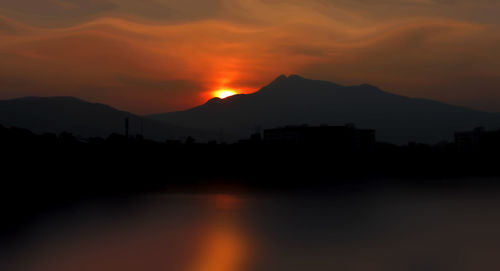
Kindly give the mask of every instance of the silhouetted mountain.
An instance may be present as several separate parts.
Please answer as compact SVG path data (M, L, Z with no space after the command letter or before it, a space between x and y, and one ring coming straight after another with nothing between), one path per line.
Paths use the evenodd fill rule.
M377 129L377 140L395 143L406 143L410 141L434 143L444 140L452 140L455 131L468 130L480 126L496 129L500 127L500 113L488 113L425 99L410 98L389 93L370 85L342 86L326 81L309 80L296 75L286 76L282 75L256 93L244 95L237 95L224 99L213 98L205 104L186 111L168 113L149 116L155 119L178 125L217 132L220 136L230 140L246 137L257 128L273 128L278 126L307 124L312 125L342 125L346 123L352 123L361 128Z
M138 116L130 113L118 110L106 105L95 103L91 103L72 97L27 97L17 99L0 101L0 124L7 126L14 126L29 129L36 133L43 133L47 132L58 133L65 131L84 138L91 137L106 137L112 133L124 134L125 128L124 119L129 117L130 123L130 135L140 134L142 129L146 138L159 140L172 139L191 135L199 138L201 133L191 129L187 129L155 120Z

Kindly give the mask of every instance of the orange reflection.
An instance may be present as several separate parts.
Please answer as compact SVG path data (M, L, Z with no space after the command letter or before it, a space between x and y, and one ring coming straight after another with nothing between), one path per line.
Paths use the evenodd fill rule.
M241 201L241 200L234 196L226 194L216 194L211 197L213 204L216 208L220 210L224 210L233 209L238 207Z
M240 233L230 226L219 226L211 229L207 234L206 238L203 243L200 258L195 263L193 271L236 271L241 269L244 262L244 258L246 254L245 249L245 243Z
M237 271L242 269L249 254L249 245L245 235L234 214L231 210L239 205L240 200L234 196L219 194L210 197L209 199L216 211L215 215L212 219L212 223L204 228L204 237L201 243L200 252L199 256L195 258L191 271Z

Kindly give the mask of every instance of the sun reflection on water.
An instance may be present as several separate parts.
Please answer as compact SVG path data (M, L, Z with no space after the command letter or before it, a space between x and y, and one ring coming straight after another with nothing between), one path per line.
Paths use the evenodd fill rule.
M189 271L236 271L241 270L248 256L249 248L247 240L233 212L240 204L241 200L231 195L219 194L210 197L211 205L216 211L209 225L204 226L204 237L201 243L200 251L197 257L194 261L194 267Z

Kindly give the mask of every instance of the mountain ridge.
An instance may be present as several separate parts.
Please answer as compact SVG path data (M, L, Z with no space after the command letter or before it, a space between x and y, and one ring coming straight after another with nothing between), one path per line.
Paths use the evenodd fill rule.
M95 137L106 137L113 133L124 134L125 130L125 126L124 122L127 117L130 121L130 135L136 135L144 133L147 138L163 141L167 139L176 139L189 136L196 136L202 138L205 136L203 132L197 130L154 120L125 111L120 110L106 104L89 102L79 98L68 96L60 96L44 97L29 96L6 100L0 100L0 124L5 126L25 128L37 133L54 133L69 132L84 138Z
M212 98L203 104L186 110L146 116L141 116L114 108L105 104L88 102L82 99L69 96L42 97L30 96L0 101L0 124L29 129L38 133L67 131L83 137L106 136L112 133L124 133L124 118L131 118L131 134L139 134L143 126L146 136L154 140L176 139L192 136L202 141L215 140L230 142L246 138L252 133L264 129L290 125L342 125L353 122L359 128L376 129L378 141L402 144L410 142L435 143L444 140L452 141L454 132L472 129L481 126L496 129L500 128L500 113L492 113L420 98L411 98L391 93L369 84L350 86L343 86L327 81L307 79L297 75L281 75L257 92L250 94L238 94L224 99Z
M350 86L343 86L327 81L307 79L297 75L281 75L255 93L237 95L222 99L212 99L201 105L187 110L147 116L159 120L188 127L215 131L229 141L247 137L256 127L267 128L290 125L341 125L352 122L361 128L371 128L377 130L378 139L388 142L402 144L412 141L426 143L436 143L442 140L452 141L454 132L472 129L479 126L496 129L500 127L500 113L492 113L420 98L411 98L391 93L369 84Z

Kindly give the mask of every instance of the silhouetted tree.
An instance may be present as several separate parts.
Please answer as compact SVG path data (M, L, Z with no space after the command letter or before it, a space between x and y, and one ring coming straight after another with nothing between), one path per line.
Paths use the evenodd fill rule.
M68 132L62 132L59 136L59 142L60 142L64 144L75 144L79 142L77 138L72 134Z
M195 143L195 139L193 137L189 136L185 139L187 140L184 142L188 145L191 145Z

